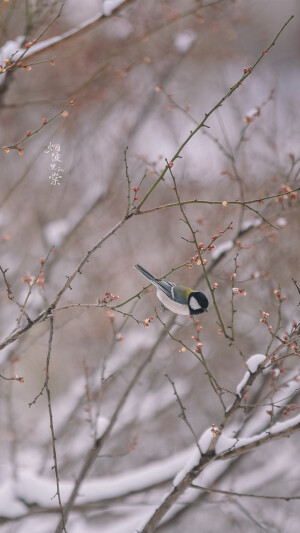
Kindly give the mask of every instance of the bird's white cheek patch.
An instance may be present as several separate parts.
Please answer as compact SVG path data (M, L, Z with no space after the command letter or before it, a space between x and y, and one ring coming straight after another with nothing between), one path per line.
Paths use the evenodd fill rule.
M190 299L189 304L192 310L199 310L201 307L198 302L196 298L192 296Z

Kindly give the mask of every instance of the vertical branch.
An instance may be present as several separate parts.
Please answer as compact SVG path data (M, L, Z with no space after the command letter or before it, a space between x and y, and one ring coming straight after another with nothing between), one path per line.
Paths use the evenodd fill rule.
M237 267L238 269L237 261L239 253L234 258L234 263L235 265L234 272L231 276L232 285L231 304L231 327L230 325L231 332L231 336L233 341L235 340L234 321L235 314L236 310L234 308L234 303L235 289L234 291L235 280L237 276Z
M195 246L197 250L203 271L204 276L209 290L212 298L213 303L217 316L219 325L225 337L231 339L227 333L218 307L216 301L213 287L211 286L205 266L202 258L202 254L197 241L195 232L192 227L188 218L185 212L179 195L175 178L171 168L174 164L166 162L168 166L174 185L174 189L180 209L185 221L191 232Z
M61 513L62 531L67 533L64 516L60 491L58 470L58 466L56 449L55 442L55 434L54 429L53 416L51 404L51 397L49 385L49 375L50 359L52 347L53 333L53 316L50 319L50 326L48 346L48 350L46 364L46 373L45 386L47 394L50 426L52 441L52 445L55 475L56 479L57 494L59 504L59 508Z
M179 395L176 388L175 383L169 376L168 374L165 374L166 379L167 378L171 385L173 389L174 394L181 410L179 417L182 418L185 423L189 429L194 439L196 445L201 455L201 451L197 436L194 430L185 413L186 409L183 404Z
M131 182L128 169L127 159L127 155L128 147L125 148L124 153L125 171L127 182L127 207L126 216L127 218L130 212L131 202L131 192L130 185L131 187Z

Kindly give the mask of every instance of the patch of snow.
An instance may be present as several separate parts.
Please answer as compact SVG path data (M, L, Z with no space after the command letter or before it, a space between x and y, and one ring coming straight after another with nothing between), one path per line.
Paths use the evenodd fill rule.
M279 227L283 227L287 225L287 221L286 218L282 217L279 217L275 222Z
M24 504L17 500L12 482L10 481L5 481L0 487L0 516L4 516L8 518L15 518L22 515L27 514L28 510Z
M196 39L197 37L197 33L190 29L185 30L185 31L175 34L174 39L174 47L176 51L182 54L185 54L190 48L193 43Z
M232 249L234 245L234 243L232 240L228 240L216 246L216 248L211 252L211 256L213 260L215 260L219 258L222 254Z
M256 372L258 367L266 358L266 356L262 354L256 354L247 359L246 363L251 373L255 373Z
M183 468L181 469L175 477L173 481L173 485L176 486L183 480L186 475L191 469L199 464L201 457L200 450L196 447L191 454L190 457Z
M19 36L14 40L10 40L5 43L0 49L0 63L4 68L5 66L5 59L11 59L13 55L20 51L21 53L20 47L24 39L24 36ZM6 73L2 73L0 77L0 85L3 84L5 79ZM14 55L13 60L15 60L16 59Z
M249 229L253 227L253 228L257 227L262 224L262 219L258 218L257 218L253 220L247 220L243 222L241 229L243 232L248 230Z
M80 221L85 215L100 198L106 194L107 189L100 184L98 188L93 187L92 189L88 189L80 201L68 214L65 218L56 220L47 225L44 230L46 239L51 246L53 245L57 246L61 245L65 237L72 232Z
M103 12L105 16L110 16L116 8L120 6L126 0L104 0L103 3Z
M236 392L239 397L240 397L240 392L243 387L246 383L250 376L250 372L248 371L246 371L242 379L239 383L236 388Z
M276 434L300 423L300 414L292 418L290 418L284 421L275 423L274 425L268 432L272 434Z
M98 417L97 422L97 438L99 438L103 435L109 424L109 420L107 418L103 417Z
M199 440L199 445L202 453L205 454L207 451L213 438L212 428L211 426L205 430L202 434Z
M218 440L216 445L215 450L217 454L220 454L235 447L238 441L238 439L236 438L230 437L223 432L220 436Z

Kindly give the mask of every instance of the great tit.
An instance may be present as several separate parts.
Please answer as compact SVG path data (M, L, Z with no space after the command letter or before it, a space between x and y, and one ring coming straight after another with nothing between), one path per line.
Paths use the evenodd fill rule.
M163 308L167 308L173 312L180 315L196 315L207 311L207 308L209 303L207 297L202 292L194 291L190 288L173 283L157 279L141 266L139 265L134 265L134 268L140 272L145 277L157 288L157 298L161 301Z

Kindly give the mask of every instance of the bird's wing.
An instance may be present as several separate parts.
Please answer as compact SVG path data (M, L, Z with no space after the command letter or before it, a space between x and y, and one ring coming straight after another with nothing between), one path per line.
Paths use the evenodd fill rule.
M174 284L172 288L172 294L174 301L175 301L182 304L186 304L190 293L193 292L190 288L183 286Z
M155 279L157 280L151 282L159 289L163 292L171 299L173 299L173 293L174 283L169 282Z
M161 290L164 293L172 300L173 296L172 290L174 286L174 283L169 282L157 279L145 269L142 266L138 265L134 265L134 268L137 270L153 284L156 288Z

